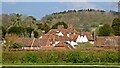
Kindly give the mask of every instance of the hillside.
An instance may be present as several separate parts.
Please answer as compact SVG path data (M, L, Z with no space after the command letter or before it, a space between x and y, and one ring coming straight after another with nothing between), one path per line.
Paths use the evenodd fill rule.
M114 12L110 12L99 10L91 10L87 9L89 10L77 10L79 11L74 10L70 10L62 12L50 14L51 15L47 15L41 19L42 24L43 23L47 23L46 22L50 24L50 26L51 26L56 23L61 21L62 23L62 21L68 24L69 23L73 24L73 25L75 28L76 29L79 31L83 28L85 28L89 26L90 27L98 27L99 24L107 24L111 25L114 18L117 17L117 14L112 13Z

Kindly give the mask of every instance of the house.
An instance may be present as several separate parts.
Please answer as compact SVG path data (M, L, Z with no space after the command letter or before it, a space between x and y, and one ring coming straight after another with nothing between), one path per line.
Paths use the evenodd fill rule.
M98 45L117 45L117 47L120 43L120 36L96 36L95 44Z
M46 47L46 46L53 46L54 47L60 48L61 46L62 48L66 48L66 49L74 49L75 48L74 45L78 44L75 42L74 43L76 43L76 44L73 44L73 41L72 41L72 44L71 41L72 39L69 38L66 36L62 34L62 32L59 33L56 31L57 34L45 34L43 35L39 38L40 39L40 44L41 46L45 46ZM68 43L68 40L70 43Z
M75 36L74 36L73 40L78 43L84 43L94 41L90 32L82 32L84 33L79 33Z
M32 38L19 38L21 37L15 38L9 38L9 42L12 42L10 41L17 43L19 43L24 46L21 48L24 50L52 50L54 49L59 50L63 49L64 50L70 50L75 49L75 46L79 44L76 43L85 43L91 40L93 40L91 36L91 33L89 32L78 33L73 27L71 24L69 24L67 29L64 29L64 27L62 25L57 28L59 29L51 29L48 33L44 34L43 34L38 38L34 38L34 32L31 33Z
M59 26L59 28L57 29L51 29L48 33L43 35L39 37L40 41L40 45L45 47L48 46L52 46L56 48L62 48L66 49L64 48L69 49L75 49L75 45L77 45L76 41L75 43L73 39L74 37L77 33L77 31L74 31L76 30L70 27L67 28L69 29L64 29L63 26Z

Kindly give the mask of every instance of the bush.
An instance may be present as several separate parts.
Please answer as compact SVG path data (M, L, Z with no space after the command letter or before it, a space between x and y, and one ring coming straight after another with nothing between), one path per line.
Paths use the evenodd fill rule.
M11 48L22 48L22 45L21 45L17 43L13 43L11 46Z
M62 63L73 64L90 64L95 63L93 64L106 63L116 63L120 62L117 60L119 60L118 55L118 51L98 51L100 52L96 51L87 51L73 50L74 51L60 52L35 52L31 51L33 52L27 51L29 52L25 51L21 52L22 51L14 52L3 52L3 64L44 64L42 63L47 64L47 63L54 64Z
M38 62L37 59L38 61L37 57L38 58L36 53L26 53L24 57L24 62L27 63L37 63Z
M13 44L13 48L21 48L23 47L19 44L15 43Z

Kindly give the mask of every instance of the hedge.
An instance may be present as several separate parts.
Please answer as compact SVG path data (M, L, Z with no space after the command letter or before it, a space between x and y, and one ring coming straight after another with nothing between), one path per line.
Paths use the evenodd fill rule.
M72 63L74 64L85 63L83 64L87 63L91 64L92 63L118 63L119 61L118 55L118 51L86 51L72 50L74 51L60 52L54 52L50 51L52 52L48 52L32 51L15 51L3 52L3 56L2 54L3 59L3 61L2 59L3 64L41 64L52 63L50 64L54 63L52 64L63 63Z

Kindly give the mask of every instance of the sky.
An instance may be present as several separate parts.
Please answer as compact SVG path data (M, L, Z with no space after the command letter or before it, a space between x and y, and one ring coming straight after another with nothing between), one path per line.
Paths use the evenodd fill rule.
M33 16L37 19L40 19L46 15L47 15L51 14L55 12L59 12L67 10L74 10L74 9L76 10L92 8L93 9L99 9L109 11L111 10L116 11L118 10L117 5L118 0L113 0L115 1L111 0L100 0L100 2L98 2L94 0L73 0L75 1L71 0L67 1L69 0L64 1L66 0L50 0L52 1L46 0L41 0L37 1L39 0L33 0L35 1L31 0L27 1L28 0L5 0L0 3L0 6L2 3L2 8L1 5L0 7L3 10L0 10L0 13L8 13L6 14L17 13L24 14L29 16Z
M3 2L118 2L120 0L0 0Z

